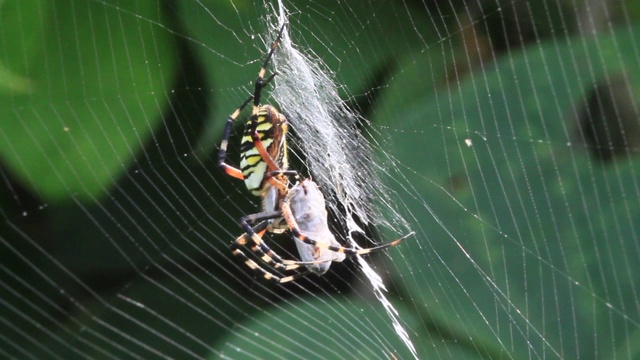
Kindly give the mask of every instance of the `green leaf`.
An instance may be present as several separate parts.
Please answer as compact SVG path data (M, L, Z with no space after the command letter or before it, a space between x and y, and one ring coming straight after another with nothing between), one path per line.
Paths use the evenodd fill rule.
M416 305L414 317L438 319L440 328L476 344L493 343L492 348L502 349L517 359L532 353L574 358L582 354L620 354L622 349L612 348L611 337L625 343L625 336L631 336L627 315L633 317L637 296L635 291L640 265L635 259L640 223L629 219L640 219L640 206L625 195L637 192L636 176L640 163L637 159L617 159L613 166L605 166L593 160L586 144L580 142L577 118L597 84L607 83L614 77L629 83L633 101L638 102L639 69L632 35L640 30L636 27L592 38L558 39L507 55L437 96L427 96L407 108L394 98L401 92L386 92L380 106L393 105L384 112L400 114L390 135L397 148L393 156L415 173L405 173L415 192L401 199L412 214L424 214L415 225L420 232L416 241L405 241L397 252L390 251L399 276L412 273L405 281L414 280L403 290ZM416 85L398 77L403 83L390 83L390 88L416 89ZM407 190L393 189L401 194Z
M304 0L286 4L291 14L289 18L289 31L295 47L302 52L321 60L327 65L328 71L333 71L344 98L371 91L371 83L376 83L376 76L388 68L394 66L399 54L411 53L439 40L426 11L415 11L412 23L400 18L378 18L380 14L390 14L397 11L393 2L379 0L364 2L353 2L346 6L338 2L322 5L322 13L318 13L317 4L311 0ZM265 43L272 41L276 34L265 33L266 19L275 24L271 9L256 7L247 2L232 2L206 0L197 2L187 1L178 3L180 17L186 25L186 31L199 58L208 70L208 80L212 89L212 111L210 125L203 135L199 150L207 153L219 140L226 119L253 90L253 85L267 50ZM263 93L262 103L277 103L277 99L270 99L268 90ZM381 26L377 21L395 22L398 26ZM367 20L354 22L354 17ZM366 53L361 53L363 48L368 49Z
M114 294L97 299L92 296L84 297L74 313L64 313L65 321L54 324L46 320L40 322L51 326L46 329L40 329L28 323L23 326L39 343L39 347L32 347L31 353L40 358L48 358L48 352L60 355L64 358L129 358L133 357L152 358L160 356L168 358L206 357L213 349L210 345L226 334L259 307L267 304L264 296L258 289L252 293L245 293L234 288L238 282L235 274L222 274L222 270L213 273L203 269L192 270L187 274L178 271L166 277L166 271L151 267L145 274L132 281ZM38 320L41 315L35 312L26 304L20 304L19 311L6 311L9 320L19 319L18 314L25 313ZM12 341L16 346L29 346L26 338L17 335ZM65 309L49 309L54 317L60 317ZM42 305L46 309L51 308L46 304ZM249 295L252 301L246 301Z
M3 36L3 50L0 54L0 110L2 125L0 152L3 161L13 174L39 195L48 200L68 197L72 194L88 198L101 196L130 163L161 120L160 115L168 99L167 93L174 77L176 58L174 39L169 32L159 30L157 26L167 20L156 1L111 1L105 2L64 0L60 1L10 0L2 3L1 19Z
M253 318L236 327L234 331L213 346L222 354L212 355L211 360L223 357L237 359L246 358L256 354L263 354L267 358L286 358L299 357L307 359L348 358L357 359L409 359L414 358L408 347L401 341L383 307L378 303L370 303L361 299L333 296L329 298L316 298L290 302L285 305ZM410 331L409 336L420 359L441 358L470 359L479 359L454 342L444 343L434 334L422 337ZM411 315L411 311L401 305L398 309L400 318L408 321L411 328L420 328L423 323Z

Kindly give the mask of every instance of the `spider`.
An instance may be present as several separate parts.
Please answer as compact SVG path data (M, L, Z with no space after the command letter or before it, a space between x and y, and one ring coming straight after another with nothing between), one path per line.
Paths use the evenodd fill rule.
M282 283L290 281L308 273L324 274L328 269L332 261L343 261L346 255L365 254L395 245L412 234L407 235L393 242L373 248L358 250L341 247L328 229L324 197L315 183L310 180L304 180L289 189L289 176L299 176L296 170L288 170L286 135L288 127L286 118L271 105L260 105L261 90L275 77L275 73L264 79L269 64L285 28L283 24L266 57L255 81L254 93L245 100L227 119L218 157L218 166L229 175L244 181L247 188L251 193L262 198L262 212L242 217L240 221L245 233L232 242L230 247L233 254L244 259L247 266L263 273L266 279ZM225 163L228 143L232 126L238 116L253 99L252 115L247 119L241 142L241 155L240 170ZM302 261L284 260L267 246L261 237L266 232L281 233L290 230L296 242ZM251 249L265 263L276 269L291 270L305 266L309 271L286 277L280 277L264 269L246 255L240 248L249 244L249 238L252 242ZM252 228L249 223L260 222Z
M228 117L225 126L218 156L218 166L230 176L244 181L247 188L252 194L263 198L263 210L268 211L276 210L279 201L286 193L288 185L288 175L296 175L297 172L288 170L286 134L288 127L286 118L271 105L260 105L260 101L262 89L275 77L276 73L264 79L268 66L282 36L286 23L281 28L266 57L255 81L254 93L250 96ZM243 109L249 104L253 100L252 115L246 120L245 129L241 141L241 154L240 169L236 168L225 163L229 138L233 124ZM255 145L258 140L264 146L259 150Z
M232 177L243 180L248 190L253 194L262 198L262 210L266 212L279 210L282 201L287 195L289 183L288 176L297 176L297 171L288 170L287 148L286 137L288 126L286 118L273 106L260 104L262 90L276 76L275 72L265 79L267 68L284 32L286 22L280 29L278 34L265 58L255 81L254 93L245 100L227 119L225 126L218 156L218 166L227 174ZM245 129L241 140L240 169L226 164L227 149L232 127L236 119L242 111L253 99L252 113L248 118L245 124ZM260 247L263 253L272 254L271 250L259 240L255 244ZM277 220L273 218L269 223Z
M246 216L241 219L241 223L246 232L237 238L230 246L233 254L242 258L247 266L256 271L260 272L265 279L278 283L285 283L306 275L310 273L321 275L327 272L332 262L342 262L346 256L363 255L397 245L415 232L411 232L398 239L388 243L367 249L356 249L342 247L328 228L326 205L324 197L317 184L310 179L305 179L293 185L282 202L280 211L266 212ZM274 226L284 226L277 223L269 223L268 220L283 218L286 224L286 229L290 230L302 261L283 260L270 249L267 254L262 251L266 246L257 232L265 230L275 232ZM288 270L297 269L303 265L308 271L282 277L266 269L251 259L240 248L249 244L249 240L253 241L252 249L261 259L265 263L275 269ZM253 227L248 224L259 222Z

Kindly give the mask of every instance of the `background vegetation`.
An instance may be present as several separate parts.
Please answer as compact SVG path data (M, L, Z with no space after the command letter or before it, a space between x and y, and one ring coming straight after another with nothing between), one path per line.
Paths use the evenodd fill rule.
M640 204L637 177L640 124L638 120L640 5L636 2L528 1L482 2L380 1L334 2L321 7L334 17L314 16L314 1L291 1L291 36L333 70L350 105L370 120L373 129L388 129L392 149L383 149L402 162L407 178L421 198L407 195L402 199L419 229L419 239L390 254L395 266L385 267L394 303L409 326L421 358L500 357L623 358L640 355L637 287ZM142 1L6 0L0 3L0 152L4 188L0 200L4 220L0 225L1 306L0 354L21 357L21 348L38 357L182 356L192 335L231 357L268 351L322 357L322 345L304 331L307 318L328 318L335 340L369 334L351 323L342 323L332 304L317 295L325 291L344 301L342 311L360 312L378 306L352 295L359 290L349 264L324 278L301 282L301 288L283 290L245 284L253 278L226 253L226 239L239 232L234 219L255 209L235 182L218 172L214 161L225 117L236 107L256 73L264 47L249 35L263 33L266 8L250 1ZM191 228L224 235L206 255L179 242L140 252L138 247L157 237L200 241ZM367 324L383 334L398 358L410 358L382 315ZM136 306L122 303L125 296L163 315L163 320L148 313L135 319L122 315ZM204 313L192 309L212 306L201 297L209 291L216 297L215 307ZM289 329L283 337L273 333L266 344L260 335L282 327ZM194 355L208 356L210 349L201 345L186 348ZM180 251L193 260L178 263L168 253ZM176 208L191 210L193 222L185 223ZM355 47L351 25L364 31ZM373 357L365 348L344 356ZM103 337L86 335L102 334L105 324L116 331ZM473 140L473 151L461 151L466 139ZM166 288L183 296L182 301L166 295ZM438 220L426 212L424 202L433 208ZM406 195L397 183L389 182L390 188ZM229 269L210 268L214 264L228 264ZM455 229L455 243L445 229ZM468 260L459 245L474 255ZM505 330L488 334L487 327ZM427 271L435 263L440 270Z

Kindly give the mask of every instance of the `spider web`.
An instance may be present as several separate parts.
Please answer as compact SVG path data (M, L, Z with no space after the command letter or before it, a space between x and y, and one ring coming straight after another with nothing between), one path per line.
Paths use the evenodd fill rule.
M0 358L198 358L263 359L547 358L626 359L639 357L640 296L638 280L640 190L637 173L640 132L638 97L640 6L633 1L412 1L204 1L187 2L92 0L28 1L0 0L0 170L5 190L1 193L0 260ZM265 283L230 254L227 245L240 234L239 217L260 211L259 199L217 168L216 156L225 119L248 95L267 50L285 18L288 24L269 70L279 73L260 99L278 107L290 121L291 166L320 184L327 201L331 230L344 246L371 247L415 231L411 238L380 253L346 260L321 277L311 276L281 286ZM266 236L269 245L285 258L298 258L289 234ZM242 124L232 132L228 162L238 166Z
M367 121L349 109L339 96L337 87L319 58L308 59L293 47L285 27L282 39L282 50L274 62L280 74L277 80L273 95L283 109L290 109L287 113L292 119L292 125L298 136L298 144L312 174L316 174L315 179L325 190L325 195L330 199L329 206L334 213L345 213L341 226L346 229L347 237L351 247L361 248L351 234L366 235L365 230L358 223L378 225L390 225L389 218L396 223L406 224L394 208L387 207L386 217L380 216L382 212L374 208L372 198L381 199L384 204L393 204L393 199L384 191L384 187L379 178L372 150L367 141L357 128L357 122L363 123ZM418 357L415 348L397 317L398 313L385 295L386 289L380 277L362 256L357 256L358 263L369 281L376 297L387 311L398 335L409 349L414 357ZM289 21L284 5L279 0L278 7L278 28ZM277 66L282 62L284 66Z

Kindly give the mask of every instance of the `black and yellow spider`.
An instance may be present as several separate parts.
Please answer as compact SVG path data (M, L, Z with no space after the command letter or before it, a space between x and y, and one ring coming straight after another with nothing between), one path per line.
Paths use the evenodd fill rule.
M263 212L242 217L240 221L245 233L232 242L230 247L233 254L244 259L246 265L253 269L261 272L266 279L281 283L287 282L310 272L322 275L327 271L332 261L342 261L346 255L365 254L397 244L412 234L387 244L371 248L358 250L341 247L329 230L327 223L327 215L324 197L315 183L310 180L304 180L289 189L288 176L297 176L297 171L288 170L286 136L288 127L286 118L270 105L260 105L260 97L263 88L275 77L275 73L264 79L268 65L285 29L283 24L265 59L255 82L254 94L247 98L227 119L219 152L218 161L220 168L232 177L244 180L246 186L251 193L263 198ZM253 100L252 115L247 119L241 143L241 165L240 170L225 163L226 153L232 125L241 112ZM261 237L265 232L280 233L289 230L294 238L302 261L284 260L267 246ZM254 254L266 264L276 269L286 271L305 266L309 271L294 275L282 277L264 269L242 251L242 246L249 246ZM253 228L249 223L257 224Z
M260 101L262 89L275 77L276 73L272 74L269 78L264 79L265 73L285 28L286 24L281 27L279 33L265 59L256 79L254 93L245 100L229 117L226 122L218 156L218 164L220 168L232 177L243 180L248 190L253 194L263 198L263 210L270 211L277 209L278 199L285 195L288 187L288 175L296 175L295 171L288 171L286 134L288 127L286 118L277 109L270 105L261 105ZM243 109L248 105L253 100L252 115L247 119L241 142L240 169L231 166L225 163L229 138L233 124ZM255 144L259 141L263 144L260 149Z
M321 275L327 272L332 262L342 262L346 256L362 255L387 248L398 244L413 234L412 232L394 241L374 247L365 249L346 248L341 246L329 229L325 199L317 184L308 178L295 184L288 192L282 202L280 211L260 213L246 216L241 219L242 225L246 232L236 239L230 246L234 254L244 259L246 265L252 269L261 273L263 277L267 280L279 283L285 283L310 273ZM265 247L259 245L264 243L258 233L273 226L278 223L269 223L268 220L284 218L286 227L294 238L299 255L302 261L284 260L269 249L267 254L261 250ZM264 263L274 269L284 271L296 269L302 266L306 267L308 271L286 276L282 276L266 269L247 256L240 247L249 245L249 241L253 242L252 249ZM259 223L252 228L249 223Z
M275 77L276 73L265 79L265 75L273 54L279 43L286 25L281 28L266 57L255 81L254 93L250 96L228 117L225 126L218 156L218 165L226 173L235 178L243 180L248 190L253 194L261 197L263 202L262 211L266 212L279 210L281 202L287 195L289 183L288 176L297 175L295 171L288 170L286 135L288 129L287 120L277 109L270 105L260 105L262 89ZM227 148L232 127L236 119L242 111L253 99L252 114L247 118L243 135L241 140L240 169L231 166L226 163ZM256 244L263 253L272 253L266 245L258 240Z

